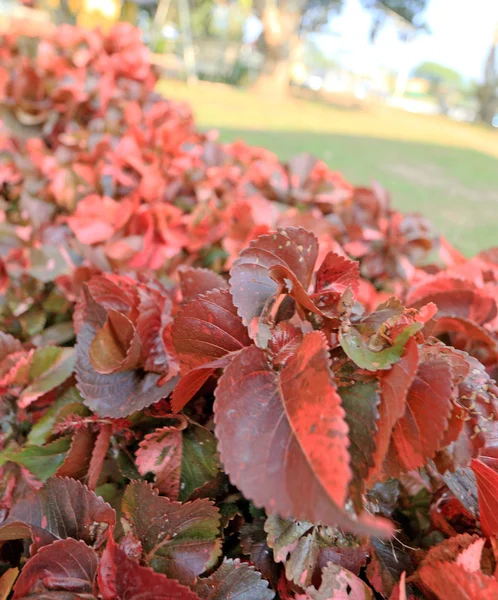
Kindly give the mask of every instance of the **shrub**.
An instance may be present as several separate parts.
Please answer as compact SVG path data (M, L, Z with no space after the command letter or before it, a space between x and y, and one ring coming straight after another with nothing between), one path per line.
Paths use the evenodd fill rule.
M303 600L498 597L496 409L498 252L489 250L468 260L436 234L424 218L395 211L382 187L358 188L308 154L283 163L265 149L217 142L215 132L198 132L188 108L154 94L155 77L135 29L121 24L106 34L63 27L39 39L3 36L0 46L0 97L5 124L0 143L1 222L0 251L1 326L0 343L1 434L0 536L3 598L68 598Z

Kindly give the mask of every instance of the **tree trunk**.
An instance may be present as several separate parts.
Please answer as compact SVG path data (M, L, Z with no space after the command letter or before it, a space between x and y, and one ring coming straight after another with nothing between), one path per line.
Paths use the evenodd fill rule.
M495 115L498 110L498 33L498 27L497 27L492 45L485 65L484 82L480 87L478 91L478 98L480 106L479 111L479 115L481 120L486 123L491 124Z
M70 8L68 0L60 0L60 4L59 8L57 12L57 19L59 24L65 24L76 25L77 21L77 16Z
M263 32L258 43L259 49L265 57L261 74L255 83L256 90L269 96L276 101L283 99L288 94L291 79L292 55L298 38L297 34L301 18L301 14L288 12L285 8L267 4L263 10L261 19L263 26Z

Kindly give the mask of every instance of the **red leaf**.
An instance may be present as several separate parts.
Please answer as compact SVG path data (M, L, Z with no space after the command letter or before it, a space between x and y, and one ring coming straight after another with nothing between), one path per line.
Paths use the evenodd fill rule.
M170 579L159 573L155 573L152 569L142 566L136 561L129 558L125 552L118 547L112 538L110 538L103 553L99 566L98 575L99 587L103 600L199 600L199 596L188 588L176 581Z
M472 470L476 478L478 490L478 496L480 519L482 529L484 534L489 537L498 536L498 473L479 460L473 459L471 465Z
M360 280L359 271L359 263L343 257L333 252L329 252L323 261L316 275L315 289L312 298L316 305L323 309L325 307L334 306L345 291L350 287L355 295L358 293Z
M481 571L481 564L482 552L486 541L483 537L476 540L468 547L463 550L456 559L456 563L460 565L468 572L477 572Z
M376 437L376 446L373 458L374 465L369 473L369 483L373 484L382 472L382 466L388 450L392 432L396 422L405 414L407 394L417 371L418 363L418 347L414 339L409 339L405 347L405 351L400 361L392 366L389 371L382 371L380 376L381 394L381 401L379 408L378 430Z
M24 539L31 536L33 540L32 552L58 539L62 539L71 537L91 544L100 540L103 532L107 535L112 531L116 520L115 512L102 498L98 497L79 482L66 478L55 477L48 480L44 487L30 496L21 500L13 506L8 518L0 528L0 540Z
M42 594L49 592L71 592L75 598L93 598L94 581L96 576L98 559L95 551L83 542L69 538L56 541L51 544L40 549L25 565L14 587L14 593L13 600L31 597L40 599Z
M168 426L157 429L144 437L137 450L135 464L140 474L145 476L149 473L155 475L154 486L171 500L186 500L199 488L216 480L219 475L219 464L214 435L207 429L179 415L176 419L180 422L175 426Z
M222 290L228 289L228 284L222 276L208 269L188 267L185 267L178 270L183 301L188 302L195 299L198 295L203 294L215 289Z
M88 488L93 491L97 486L98 481L110 443L113 428L111 423L105 423L101 425L91 457L88 473Z
M222 461L232 481L249 498L272 513L339 526L353 531L385 533L389 530L383 523L366 518L355 521L344 509L351 473L349 462L347 430L340 398L332 382L326 341L320 333L314 332L304 337L301 345L278 376L269 366L263 351L255 347L244 349L234 359L221 378L216 391L215 414L216 431Z
M289 227L276 233L260 236L241 252L239 258L235 261L231 271L230 282L230 287L234 303L243 322L250 329L251 337L255 338L260 335L258 322L269 302L278 292L279 287L270 274L270 270L276 266L284 267L306 291L310 283L318 252L318 244L314 235L300 228Z
M181 378L173 391L171 398L171 406L174 412L179 412L195 395L215 372L215 368L209 368L197 367Z
M156 571L164 573L185 583L193 583L197 575L201 574L208 566L213 566L221 551L220 542L217 538L220 518L218 509L208 500L202 499L182 504L157 495L157 491L144 482L135 481L128 486L124 495L122 507L124 515L131 521L135 533L142 545L147 563Z
M452 369L446 360L440 358L429 360L420 364L416 375L407 395L405 415L398 421L393 430L393 442L397 452L397 458L400 464L407 470L415 469L424 465L427 459L433 458L435 454L440 448L452 411L454 394Z
M492 577L487 576L482 573L468 572L461 566L455 563L443 562L436 562L431 564L425 564L418 572L423 584L440 600L495 600L498 596L498 581Z
M429 549L422 562L422 566L425 564L431 564L439 561L452 562L456 562L459 556L465 551L474 547L474 544L480 539L477 534L471 535L467 533L459 534L444 540L438 544Z
M182 430L175 427L164 427L145 436L136 453L136 466L141 475L145 475L149 472L156 474L155 487L163 494L174 501L178 499L180 488L182 457Z
M78 202L75 213L67 219L69 226L73 231L77 238L81 243L90 245L106 241L111 238L115 231L125 224L131 213L132 206L130 201L125 201L117 202L106 196L103 197L93 194L82 199Z

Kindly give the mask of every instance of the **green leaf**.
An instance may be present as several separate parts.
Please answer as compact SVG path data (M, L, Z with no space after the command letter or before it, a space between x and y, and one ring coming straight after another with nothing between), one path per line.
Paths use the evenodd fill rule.
M69 415L77 414L83 416L89 414L87 407L83 404L83 400L76 388L72 387L53 403L40 420L34 425L29 434L27 440L28 444L37 445L43 445L49 437L55 424Z
M221 566L211 575L207 578L198 579L193 589L202 600L227 600L231 598L243 600L272 600L275 596L274 592L268 588L268 584L254 568L237 560L233 560L225 559Z
M57 323L45 329L37 335L33 336L32 343L38 347L42 347L50 345L64 344L74 339L75 335L73 324L72 322L60 322L62 323Z
M210 431L194 423L190 423L187 429L167 426L156 430L146 436L140 444L136 454L136 466L141 474L153 473L156 477L155 487L163 494L174 500L184 501L190 497L192 493L217 477L219 473L219 463L215 437Z
M53 246L45 246L42 248L31 248L30 253L29 268L27 272L33 277L44 283L48 283L53 281L58 277L65 274L69 274L71 270L70 266L64 258L64 254L60 251L59 247Z
M380 390L377 380L369 382L359 381L343 387L339 387L338 391L342 401L342 405L346 412L346 419L349 429L351 464L356 476L364 480L373 464L373 455L375 451L376 444L374 435L377 429L377 422L379 417L378 408L380 401Z
M409 325L396 337L392 346L379 351L373 351L368 348L368 342L353 325L346 330L341 330L339 336L340 343L343 349L349 358L354 361L357 366L371 371L386 370L399 361L404 351L405 346L409 339L423 327L422 323L415 322Z
M74 348L64 348L53 346L43 348L39 348L34 353L30 369L29 378L31 383L24 390L19 400L19 405L24 408L41 396L55 388L64 382L73 372L76 356Z
M132 482L126 489L123 499L122 509L124 515L131 523L135 534L141 542L146 561L154 570L186 584L192 584L197 576L214 565L221 552L221 542L218 538L220 521L220 513L210 500L202 499L182 504L171 501L167 498L158 496L157 491L145 482Z
M33 336L41 333L44 329L46 324L47 316L43 310L39 309L31 309L19 318L20 323L24 333L29 336Z
M142 480L143 478L137 469L133 460L130 456L126 450L120 449L117 454L116 458L116 462L119 470L122 475L128 479L132 481L137 480Z
M179 499L183 501L189 497L194 491L217 476L219 472L219 463L215 436L209 430L197 425L192 425L183 431L183 457Z
M18 451L13 451L9 449L0 454L0 460L7 460L23 466L36 476L39 480L44 482L50 477L54 475L63 462L70 447L70 438L62 438L44 446L27 446Z

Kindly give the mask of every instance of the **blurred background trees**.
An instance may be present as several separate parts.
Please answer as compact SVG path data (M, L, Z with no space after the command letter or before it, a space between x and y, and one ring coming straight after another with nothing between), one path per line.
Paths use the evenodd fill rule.
M145 40L154 53L154 60L171 76L181 69L189 80L198 78L240 85L255 85L259 90L277 100L288 93L291 88L312 92L328 100L335 94L346 92L360 101L367 99L390 100L397 106L418 112L438 113L462 120L480 120L498 127L498 26L482 68L482 79L478 82L465 78L455 69L433 61L416 62L407 60L395 69L377 65L371 59L384 32L395 30L399 45L399 55L405 54L420 35L430 35L426 15L432 0L354 0L370 18L370 27L363 35L373 50L365 55L365 67L351 66L351 61L345 60L333 26L351 0L24 0L24 4L49 12L57 23L76 23L88 26L107 26L119 19L130 21L142 28ZM14 0L0 0L4 3L16 4Z

